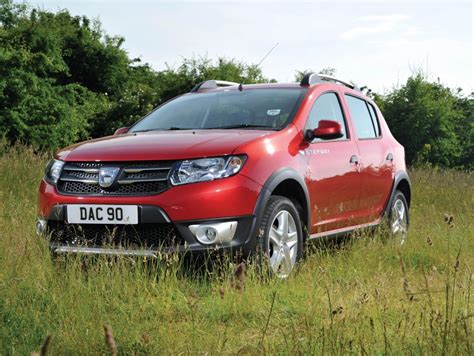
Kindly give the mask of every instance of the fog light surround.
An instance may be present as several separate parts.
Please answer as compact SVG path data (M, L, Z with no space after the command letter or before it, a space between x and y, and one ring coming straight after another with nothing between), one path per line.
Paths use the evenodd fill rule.
M217 244L221 244L229 242L233 239L238 225L237 221L230 221L226 222L211 224L197 224L189 225L189 229L196 239L201 243L206 245Z
M45 235L47 230L47 220L43 218L39 217L38 217L35 224L36 233L38 236Z

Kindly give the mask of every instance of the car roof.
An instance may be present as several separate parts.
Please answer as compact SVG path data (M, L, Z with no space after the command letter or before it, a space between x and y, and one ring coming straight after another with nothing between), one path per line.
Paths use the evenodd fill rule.
M270 89L279 88L304 88L299 85L300 84L294 83L261 83L257 84L242 84L242 87L246 89L261 89L272 88ZM239 85L228 85L230 86L225 86L212 89L204 90L198 92L207 92L226 91L230 89L235 90L239 89Z
M324 87L328 89L339 89L343 86L344 92L367 98L356 85L350 82L339 79L328 75L309 72L305 74L299 83L271 83L249 84L219 80L207 80L196 85L191 91L191 93L214 92L230 91L246 89L275 89L290 88L303 90L308 89L311 93L317 88Z
M337 83L329 82L323 82L318 84L308 85L302 85L299 83L270 83L248 84L242 84L242 88L245 90L254 89L286 89L290 88L295 89L309 89L314 90L314 88L326 87L328 89L342 88L348 93L352 93L365 98L366 97L362 92ZM216 87L218 88L200 90L195 93L203 93L218 92L238 90L240 85L228 85L230 86Z

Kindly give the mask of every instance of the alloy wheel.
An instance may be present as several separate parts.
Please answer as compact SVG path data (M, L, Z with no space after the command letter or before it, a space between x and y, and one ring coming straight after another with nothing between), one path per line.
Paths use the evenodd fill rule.
M391 215L391 233L395 236L400 239L400 244L404 244L406 240L408 227L407 209L402 199L397 198L392 206Z
M298 250L298 230L293 216L287 210L281 210L273 219L269 233L269 247L270 267L277 277L284 278L288 277L296 262Z

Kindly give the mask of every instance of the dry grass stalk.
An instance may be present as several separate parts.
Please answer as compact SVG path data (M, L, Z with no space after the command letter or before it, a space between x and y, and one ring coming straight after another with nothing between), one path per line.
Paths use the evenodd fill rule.
M140 343L141 341L142 345L146 345L149 344L151 339L149 334L146 332L144 332L140 337Z
M275 301L277 292L273 290L272 295L272 299L268 316L266 322L265 327L262 334L262 338L260 342L260 346L263 348L264 348L264 343L265 337L267 333L268 328L271 316L272 315Z
M381 293L378 288L375 288L374 291L374 296L377 300L381 298Z
M444 215L444 220L447 225L451 228L454 228L455 226L454 221L454 217L453 215L445 214Z
M458 272L460 267L460 263L459 258L457 258L454 266L454 270L457 272Z
M368 303L370 298L368 294L364 292L364 293L361 294L358 300L359 304L363 305L364 304Z
M52 336L50 335L48 335L45 339L41 348L40 352L34 352L30 355L33 356L43 356L47 355L51 340Z
M243 292L245 287L246 271L246 266L244 262L242 262L235 268L234 273L234 279L231 284L232 288L242 293Z
M219 294L222 300L223 298L224 300L225 293L225 289L222 285L219 289Z
M110 352L112 356L116 356L117 354L117 349L115 341L113 335L112 330L110 326L104 325L105 341L106 344L110 350Z
M198 299L196 295L194 293L187 298L186 299L188 307L191 311L195 311L197 307L198 303Z
M415 300L414 295L410 288L408 278L406 272L406 271L403 260L401 255L399 255L400 265L403 276L403 289L407 298L409 301L413 301Z
M246 266L244 262L241 262L236 268L234 272L234 277L238 280L243 282L245 279Z
M345 309L341 306L338 306L336 309L332 310L332 315L342 314L343 313L343 309Z

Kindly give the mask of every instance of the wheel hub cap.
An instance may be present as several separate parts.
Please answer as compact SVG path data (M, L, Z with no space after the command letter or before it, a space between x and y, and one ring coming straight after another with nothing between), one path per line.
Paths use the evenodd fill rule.
M270 265L273 271L278 277L285 278L287 277L293 268L296 262L298 247L298 235L295 221L292 215L287 210L281 210L275 217L270 228L269 239L269 247Z

